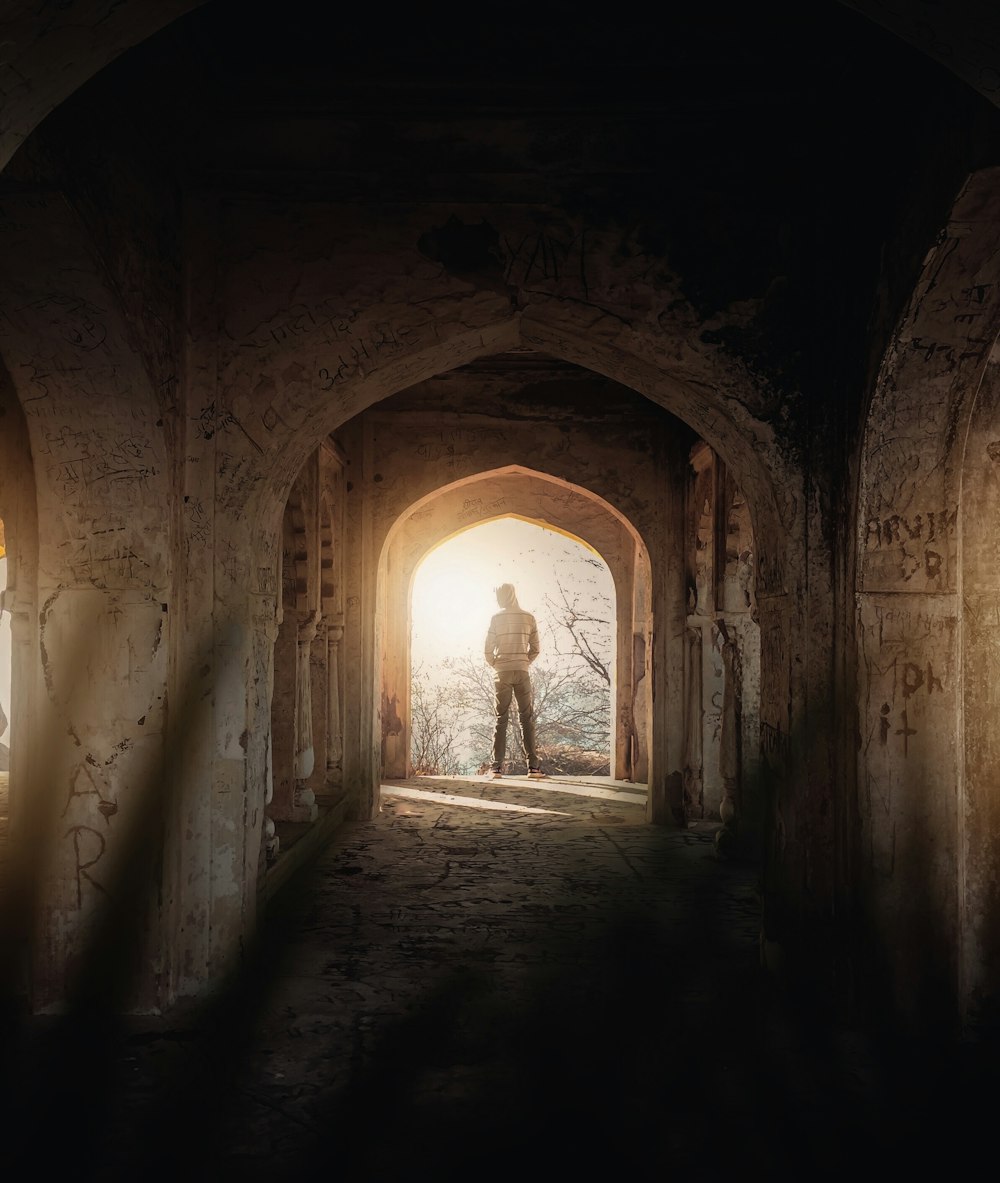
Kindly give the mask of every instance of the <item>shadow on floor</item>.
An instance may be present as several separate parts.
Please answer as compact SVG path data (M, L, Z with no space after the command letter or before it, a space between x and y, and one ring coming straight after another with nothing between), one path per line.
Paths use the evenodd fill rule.
M636 903L608 907L598 928L556 923L579 909L579 884L566 878L540 902L542 932L515 978L503 977L473 943L424 982L408 980L409 1000L399 1014L374 1024L362 1005L347 1028L331 1024L325 1034L305 1033L301 1014L276 1025L284 981L297 971L291 935L325 909L320 894L367 890L361 859L370 839L363 827L346 831L337 850L275 898L242 970L210 1004L183 1024L138 1028L95 1005L60 1020L30 1021L8 1014L4 1032L7 1170L83 1180L297 1179L319 1171L339 1180L435 1181L617 1177L730 1180L738 1170L779 1178L841 1179L848 1173L951 1172L957 1149L989 1137L997 1083L995 1061L967 1050L856 1032L837 1024L805 988L795 999L777 994L761 971L740 906L753 871L715 862L710 834L678 835L651 847L644 882L670 885L670 917ZM401 814L413 841L471 841L445 811L415 816ZM303 1068L296 1084L269 1070L277 1049ZM367 936L360 946L329 949L339 965L378 950Z

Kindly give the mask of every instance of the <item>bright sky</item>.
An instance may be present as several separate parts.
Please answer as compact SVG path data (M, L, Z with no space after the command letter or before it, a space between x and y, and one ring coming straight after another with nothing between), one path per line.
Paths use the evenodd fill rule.
M489 522L451 538L431 552L417 569L412 594L412 664L434 664L443 657L480 656L491 616L499 610L493 589L506 581L514 585L520 605L540 618L544 613L544 597L556 595L556 574L561 574L564 586L603 592L614 602L613 582L605 565L581 567L579 559L596 557L592 551L564 535L518 519L506 518Z

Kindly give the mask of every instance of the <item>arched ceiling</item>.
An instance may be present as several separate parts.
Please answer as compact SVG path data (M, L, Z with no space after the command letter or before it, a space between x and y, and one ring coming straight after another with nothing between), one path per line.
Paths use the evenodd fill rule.
M840 0L847 6L863 14L948 69L995 105L1000 106L1000 6L993 0L948 0L947 4L935 0Z
M944 5L917 0L776 0L762 7L726 0L708 8L663 6L651 15L511 0L500 19L449 0L429 11L416 6L394 11L290 1L279 10L265 0L71 0L43 4L0 0L0 167L45 117L59 107L38 136L41 175L30 151L20 154L5 183L61 187L86 219L97 244L144 243L149 236L106 217L122 205L106 183L144 151L154 197L164 195L163 224L175 234L178 221L170 194L206 190L261 194L274 201L342 201L358 206L476 203L557 209L589 226L622 228L626 252L666 260L702 326L701 339L750 365L777 391L771 417L780 415L784 395L809 389L818 409L839 406L843 391L861 391L882 343L874 326L891 325L915 269L972 162L996 159L1000 133L994 109L929 59L945 63L995 104L989 55L1000 57L991 6L969 0ZM431 253L461 281L467 261L442 240ZM560 242L546 232L540 255L563 267ZM838 347L820 348L819 326ZM881 292L887 257L895 268ZM925 35L946 25L953 38Z
M115 58L208 0L63 0L58 4L39 4L34 0L5 0L0 18L0 168L4 167L34 128L72 93ZM502 27L467 11L452 20L442 9L436 19L419 21L430 37L450 52L476 43L506 62L512 80L526 82L525 73L548 56L562 66L579 56L580 83L588 81L587 49L607 54L609 71L619 69L644 48L631 25L602 11L573 10L571 15L554 5L555 20L544 24L545 8L505 12ZM839 0L946 67L992 103L1000 105L1000 8L990 0L951 0L947 5L929 0ZM745 36L745 29L732 19L715 19L714 8L709 22L672 12L666 24L674 26L682 52L677 61L664 61L664 72L675 73L688 60L697 76L711 61L712 38L732 43ZM751 19L764 23L776 13L785 37L778 50L791 58L810 60L817 46L808 42L808 20L803 24L801 4L782 14L779 6L751 10ZM325 20L344 25L344 45L353 42L351 56L356 57L359 14L336 8ZM238 36L239 20L254 21L251 6L210 0ZM318 47L331 55L331 68L342 69L350 60L338 60L337 46L317 37L318 46L303 44L303 53L314 56ZM374 45L368 38L361 56L379 54L396 21L378 28ZM276 37L289 22L286 10L279 19L269 6L267 23ZM502 49L512 39L522 47L513 60ZM475 50L465 65L470 74L477 68ZM699 101L711 101L711 79ZM389 49L385 56L392 69L398 68ZM409 51L415 61L420 57L418 45ZM753 48L745 56L755 60L760 52ZM520 32L520 18L531 18ZM299 19L299 33L308 27Z
M515 518L562 534L594 552L609 569L619 593L626 572L634 572L636 564L648 563L649 553L637 527L613 505L598 494L547 473L515 464L483 471L448 484L412 502L393 524L383 545L382 562L390 555L398 577L408 586L421 562L437 547L463 533L504 518Z
M0 29L0 169L4 168L25 139L48 114L102 68L132 46L143 41L182 14L198 6L203 0L76 0L65 0L58 4L40 4L35 0L8 0L2 6Z

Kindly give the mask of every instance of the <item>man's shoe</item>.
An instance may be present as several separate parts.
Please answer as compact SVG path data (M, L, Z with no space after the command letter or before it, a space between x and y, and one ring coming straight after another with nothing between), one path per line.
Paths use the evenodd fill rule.
M538 767L529 767L527 776L530 778L540 779L545 778L546 774Z
M487 779L502 779L502 765L494 765L487 774Z

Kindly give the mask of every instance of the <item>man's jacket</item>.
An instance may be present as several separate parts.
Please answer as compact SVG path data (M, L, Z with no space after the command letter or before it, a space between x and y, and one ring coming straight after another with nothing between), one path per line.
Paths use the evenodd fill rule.
M485 642L484 655L488 664L498 671L526 670L540 652L536 619L531 613L519 608L508 608L500 611L492 617Z

